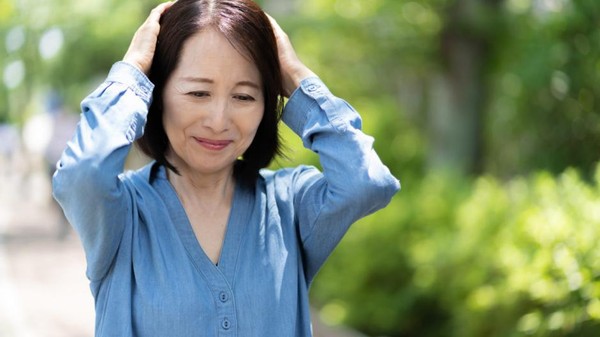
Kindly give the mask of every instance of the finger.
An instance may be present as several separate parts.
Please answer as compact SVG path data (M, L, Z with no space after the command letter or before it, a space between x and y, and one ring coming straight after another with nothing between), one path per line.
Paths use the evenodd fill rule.
M160 19L167 9L171 7L174 1L170 1L168 2L162 3L152 9L149 15L146 20L138 30L136 35L149 36L153 36L158 35L160 28Z
M172 6L175 2L176 1L169 1L160 4L152 9L146 21L149 22L159 22L160 18L165 11Z
M277 24L276 20L271 16L267 13L265 11L265 14L271 23L271 25L276 26Z
M269 15L270 14L265 13L270 22L273 29L276 34L275 34L277 37L281 35L285 35L285 33L283 30L274 18Z
M146 20L137 30L127 51L124 57L124 60L136 66L146 73L149 69L154 55L157 39L160 29L160 17L164 14L167 9L171 7L174 2L166 2L154 7Z
M151 15L156 15L160 16L161 15L177 1L168 1L158 5L151 11Z

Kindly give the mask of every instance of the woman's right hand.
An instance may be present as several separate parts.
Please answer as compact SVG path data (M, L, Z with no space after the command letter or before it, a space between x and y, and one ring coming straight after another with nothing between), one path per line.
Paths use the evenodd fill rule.
M156 48L157 38L160 30L160 26L159 22L162 14L174 3L174 1L170 1L161 4L154 8L146 20L137 30L123 59L123 61L128 63L136 67L146 74L148 74L150 69Z

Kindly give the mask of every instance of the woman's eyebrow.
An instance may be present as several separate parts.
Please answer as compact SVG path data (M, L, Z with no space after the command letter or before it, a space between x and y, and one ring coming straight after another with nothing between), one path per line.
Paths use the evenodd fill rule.
M182 81L186 82L199 83L203 83L214 84L215 82L213 79L201 77L190 76L186 76L181 78ZM250 80L241 80L235 84L236 88L238 86L246 86L259 90L262 88L255 82Z
M257 90L259 90L261 89L259 85L256 83L252 81L248 80L243 80L245 81L240 81L236 83L236 86L247 86L253 88Z
M214 82L214 80L207 78L190 76L186 76L181 78L182 81L186 82L205 83L213 84Z

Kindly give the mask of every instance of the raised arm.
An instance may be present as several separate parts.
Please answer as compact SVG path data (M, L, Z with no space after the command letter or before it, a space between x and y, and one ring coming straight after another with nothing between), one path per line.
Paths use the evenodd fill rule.
M92 280L100 279L106 274L119 245L125 227L132 222L134 207L130 193L120 178L127 155L134 141L142 135L152 95L153 86L144 73L149 69L152 59L160 15L171 3L165 3L155 8L145 22L137 31L123 62L116 63L112 68L105 82L82 102L82 110L81 119L73 138L68 144L57 165L57 170L53 178L53 195L61 205L67 218L81 237L86 254L88 268L87 275Z
M284 87L290 98L284 110L283 121L302 138L304 146L318 154L324 172L308 169L303 170L297 174L293 188L295 210L304 251L306 276L309 282L350 226L355 221L387 205L392 197L400 188L399 182L382 162L373 148L374 139L362 132L362 122L360 116L348 103L332 94L322 81L299 60L287 36L271 17L271 23L275 31L278 44Z

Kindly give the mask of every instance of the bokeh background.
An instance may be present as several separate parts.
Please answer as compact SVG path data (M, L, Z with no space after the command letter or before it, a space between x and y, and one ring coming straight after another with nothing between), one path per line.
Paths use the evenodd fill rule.
M355 224L318 276L311 289L315 313L328 326L346 326L350 335L402 337L433 337L600 336L600 135L600 0L257 0L284 27L303 61L326 82L334 93L350 102L362 114L365 131L375 137L376 150L404 187L387 208ZM84 278L80 246L62 222L49 197L49 166L77 117L79 102L102 81L113 63L122 57L134 32L157 1L77 0L0 0L0 161L0 239L0 321L0 336L16 336L14 327L35 324L29 309L69 307L65 315L91 313L91 297L84 286L61 291L70 278ZM317 157L305 150L289 130L284 130L288 157L273 164L274 168L305 163L318 164ZM48 265L54 270L62 265L60 276L28 270L27 265ZM84 336L91 331L87 319L79 319L87 328L70 335L66 324L56 336ZM30 281L9 285L11 276L27 274ZM42 304L42 294L60 294L52 304ZM145 159L133 153L130 166L134 167Z

